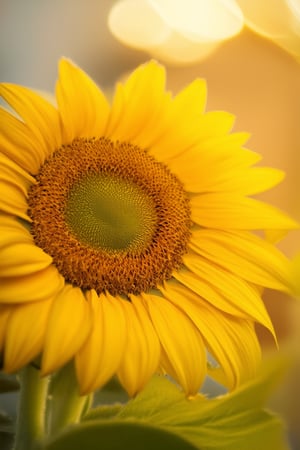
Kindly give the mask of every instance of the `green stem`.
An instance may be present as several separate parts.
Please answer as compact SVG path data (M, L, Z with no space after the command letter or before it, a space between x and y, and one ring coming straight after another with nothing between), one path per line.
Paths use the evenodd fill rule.
M38 369L28 364L20 373L20 384L21 386L18 410L17 427L15 441L14 450L32 450L38 440L44 436L44 425L45 407L47 395L48 379L47 377L42 378Z
M88 396L80 396L78 392L78 386L74 370L73 364L70 363L62 368L52 379L49 392L49 404L47 408L49 412L47 420L48 424L48 434L52 435L63 428L70 424L79 422L83 413L89 405L90 397Z

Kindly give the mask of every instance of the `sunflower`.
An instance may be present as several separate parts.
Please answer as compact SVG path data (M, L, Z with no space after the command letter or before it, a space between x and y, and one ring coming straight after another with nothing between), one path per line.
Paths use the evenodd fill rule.
M117 84L111 107L99 87L80 68L64 58L60 62L55 105L28 88L6 83L1 85L1 95L15 112L2 108L0 125L1 205L0 345L5 373L13 373L38 357L42 375L48 375L73 359L81 394L86 394L100 387L116 374L130 396L142 389L155 372L167 373L179 383L188 395L198 392L206 375L211 375L231 389L253 376L260 359L260 347L255 331L256 321L275 333L261 297L261 287L290 291L290 277L287 258L255 230L288 230L296 227L293 220L271 206L249 196L267 190L282 180L282 172L271 168L256 167L259 155L243 147L249 136L245 133L231 133L235 117L225 112L205 112L206 86L204 80L196 80L174 97L165 90L165 70L154 61L138 67L124 83ZM208 363L208 354L213 356L214 365Z

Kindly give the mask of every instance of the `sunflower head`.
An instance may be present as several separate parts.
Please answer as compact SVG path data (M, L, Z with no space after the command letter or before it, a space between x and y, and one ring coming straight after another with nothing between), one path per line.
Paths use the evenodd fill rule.
M109 292L113 295L139 294L155 287L171 277L173 270L180 267L187 245L191 220L188 199L180 182L164 165L158 162L144 150L127 142L114 142L104 137L86 141L81 138L55 152L45 163L36 178L37 183L31 187L28 198L29 214L32 220L32 231L36 244L53 257L53 262L67 281L83 289L95 289L98 294Z
M281 171L255 166L260 156L244 148L248 135L244 133L231 133L234 117L226 112L205 112L206 84L198 79L173 98L165 89L165 70L153 61L140 67L123 83L118 84L111 106L97 86L84 72L68 60L61 60L54 106L30 89L10 84L1 84L0 92L17 114L1 109L0 138L1 189L0 252L0 350L3 354L5 372L14 372L41 354L41 372L50 373L74 359L80 391L86 393L95 390L116 374L130 395L137 393L157 370L170 374L188 394L196 394L206 375L211 375L231 389L255 374L260 357L260 348L254 329L255 322L261 323L274 334L273 327L260 295L262 286L289 292L290 282L289 262L276 247L257 235L256 230L287 230L297 227L292 219L276 209L251 197L276 185L282 178ZM214 369L207 362L207 351L215 359Z

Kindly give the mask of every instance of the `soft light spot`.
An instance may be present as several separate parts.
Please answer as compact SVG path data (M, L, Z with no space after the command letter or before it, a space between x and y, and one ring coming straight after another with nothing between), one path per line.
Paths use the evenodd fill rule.
M300 34L300 0L286 0L288 6L293 15L294 21L294 29L296 33Z
M167 39L171 33L169 28L147 1L139 0L123 0L114 4L114 5L110 11L108 19L108 25L113 35L123 43L130 46L141 49L159 45Z
M114 5L109 13L108 23L110 30L115 37L126 45L145 50L151 55L164 61L179 64L186 64L204 59L216 49L224 39L228 39L238 33L244 25L243 15L235 0L213 0L209 1L203 0L121 0Z
M285 1L286 0L263 0L265 1L257 0L237 0L244 13L245 17L245 21L248 26L258 33L270 38L274 38L287 33L288 26L286 26L291 17L291 13Z
M149 0L149 2L167 24L174 30L192 40L199 41L214 41L229 38L240 32L244 24L243 15L235 0L184 0Z
M300 54L300 8L299 1L295 0L266 0L262 1L258 0L237 0L244 13L246 25L257 33L272 41L290 53L294 56L299 58Z
M173 32L168 39L164 43L160 45L155 48L152 48L151 53L157 58L164 61L169 63L178 65L183 64L189 64L198 61L202 60L207 57L211 54L219 47L220 43L218 42L205 42L201 43L193 41L177 33Z

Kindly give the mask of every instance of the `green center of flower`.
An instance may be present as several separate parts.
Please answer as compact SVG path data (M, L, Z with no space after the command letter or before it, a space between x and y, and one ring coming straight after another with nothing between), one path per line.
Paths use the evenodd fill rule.
M181 183L169 170L166 165L158 162L143 149L126 142L113 142L108 139L101 138L88 140L76 139L70 144L60 148L45 162L36 178L36 183L30 189L28 198L29 214L32 220L31 231L37 245L54 258L53 262L66 281L85 289L95 289L98 294L107 291L114 295L139 294L155 287L172 277L173 271L178 269L182 263L182 257L186 253L191 224L189 202Z
M66 221L80 241L99 249L114 250L124 250L137 251L143 249L150 241L155 229L157 219L154 205L150 198L142 189L131 182L114 176L99 173L86 176L71 188L66 204Z

